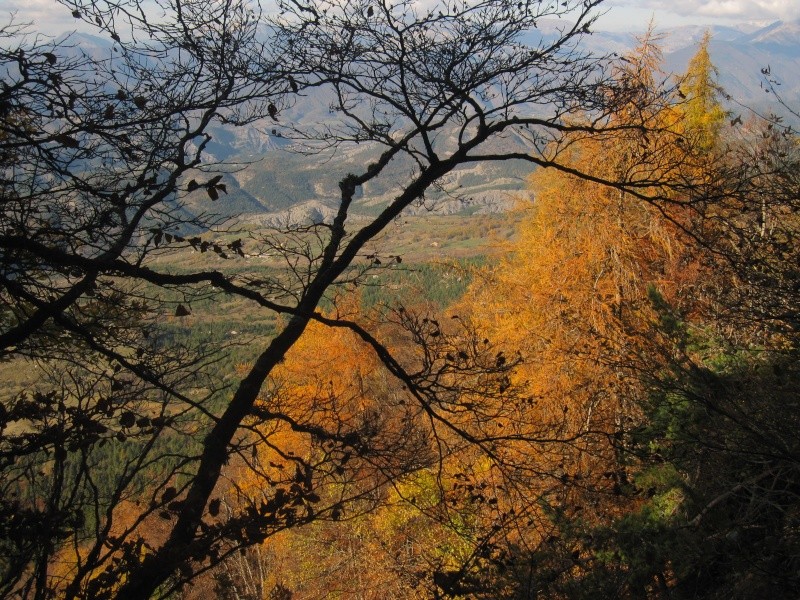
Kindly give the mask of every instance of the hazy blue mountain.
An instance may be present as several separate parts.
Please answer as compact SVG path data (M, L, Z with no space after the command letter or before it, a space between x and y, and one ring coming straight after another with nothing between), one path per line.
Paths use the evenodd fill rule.
M696 45L707 28L711 32L712 38L709 50L713 61L719 73L719 83L732 99L732 110L740 110L742 105L764 110L774 104L774 99L766 93L764 85L765 77L761 69L769 69L770 77L779 82L781 96L791 105L797 106L800 99L800 21L787 23L779 21L747 33L726 28L683 27L668 31L665 47L671 49L664 55L667 70L677 73L684 72L689 60L696 50Z
M746 37L746 41L751 43L770 48L777 52L786 52L794 56L798 56L798 46L800 43L800 20L792 22L786 22L778 21L768 26L758 30Z

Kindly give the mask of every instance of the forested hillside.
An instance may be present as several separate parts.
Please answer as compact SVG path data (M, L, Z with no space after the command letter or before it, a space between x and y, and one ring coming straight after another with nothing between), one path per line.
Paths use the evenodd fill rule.
M145 4L82 0L59 4L112 42L108 54L49 40L12 22L0 30L0 200L0 349L0 596L12 598L464 598L637 599L796 598L800 592L800 371L798 367L800 139L790 123L800 115L767 68L762 74L779 117L730 105L705 34L681 75L665 72L661 35L652 28L624 55L598 53L584 44L603 5L601 0L523 3L501 0L423 6L356 1L279 2L276 15L239 0ZM464 201L458 186L492 187L490 164L526 174L524 195L508 214L442 216L435 207ZM337 200L297 218L243 221L229 218L254 207L289 205L281 189L320 183L286 168L303 158ZM293 151L258 179L247 164L213 154L223 132L262 136L274 129ZM318 119L300 105L330 97L329 115Z

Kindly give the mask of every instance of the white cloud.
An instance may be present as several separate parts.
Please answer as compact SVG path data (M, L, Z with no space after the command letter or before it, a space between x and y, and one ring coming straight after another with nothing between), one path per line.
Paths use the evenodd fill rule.
M686 24L692 22L702 24L718 22L731 23L751 21L764 23L779 19L791 21L800 19L800 0L608 0L601 8L611 8L612 18L603 20L603 24L619 29L627 29L632 21L641 29L653 14L658 25ZM10 13L15 12L17 22L27 22L32 24L32 30L47 35L57 36L67 31L78 30L96 34L96 30L92 25L73 18L70 10L55 0L0 0L0 25L7 23Z
M25 0L21 2L0 0L0 24L8 23L12 14L15 24L30 24L30 31L45 35L56 36L66 31L77 30L89 31L93 28L72 16L70 9L52 0Z
M800 3L796 0L612 0L608 3L613 6L625 6L651 10L658 12L668 12L685 17L696 17L712 19L727 19L741 21L753 20L760 21L773 19L794 20L800 19Z

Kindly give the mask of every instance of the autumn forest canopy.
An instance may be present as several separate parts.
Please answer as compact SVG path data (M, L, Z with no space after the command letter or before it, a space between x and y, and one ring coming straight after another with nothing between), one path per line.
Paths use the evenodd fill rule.
M799 110L766 65L762 73L773 112L741 107L719 85L706 34L683 74L665 72L658 29L651 28L626 55L596 53L585 43L606 4L600 0L533 1L281 0L268 9L251 0L54 0L53 10L66 11L109 44L100 50L11 19L0 30L0 376L0 596L11 598L197 598L290 600L318 598L649 599L797 598L800 593L800 161ZM221 159L213 152L219 137L261 131L319 170L341 168L332 215L270 223L236 218L240 185L276 156ZM409 214L462 195L454 175L468 166L524 164L530 198L505 215L410 219ZM432 238L462 240L432 254ZM356 149L371 160L332 161Z

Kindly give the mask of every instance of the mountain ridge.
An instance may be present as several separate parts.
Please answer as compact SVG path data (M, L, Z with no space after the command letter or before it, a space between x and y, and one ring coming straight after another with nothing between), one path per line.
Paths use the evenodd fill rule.
M214 206L226 216L250 219L261 224L330 219L337 204L339 179L343 173L357 170L372 160L373 152L363 144L323 157L306 157L284 151L291 145L274 122L265 121L246 128L214 127L207 151L211 160L232 161L241 167L225 176L230 194L227 201ZM685 26L656 31L664 50L664 72L682 74L707 30L711 33L709 52L719 74L719 84L730 99L730 109L739 112L746 106L762 112L775 99L765 93L763 69L767 68L780 87L784 100L795 106L800 100L800 71L796 68L800 55L800 21L776 21L761 27ZM504 211L514 204L516 198L525 197L525 178L532 168L527 163L510 162L465 167L452 174L440 192L432 194L437 209L444 214L462 213L467 214ZM586 49L600 55L623 54L632 51L636 44L636 32L614 32L598 30L582 39ZM282 109L282 122L324 122L334 120L324 98L318 94ZM101 58L113 57L113 42L94 35L75 33L66 38L73 48ZM356 202L356 209L368 215L392 199L391 184L372 182ZM523 37L532 45L544 41L565 23L544 21ZM386 174L390 183L404 178L403 165ZM503 142L528 151L521 139L511 136ZM203 206L188 198L187 211L203 210ZM422 204L418 212L425 213L430 209Z

